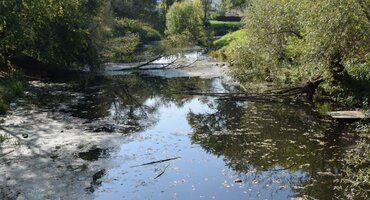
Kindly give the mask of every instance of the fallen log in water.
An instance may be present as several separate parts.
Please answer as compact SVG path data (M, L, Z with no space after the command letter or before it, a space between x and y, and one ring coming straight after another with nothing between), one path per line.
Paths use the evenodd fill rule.
M321 83L325 81L322 77L316 77L304 82L300 85L288 88L270 90L260 93L211 93L193 92L189 92L186 94L195 95L200 95L218 97L218 99L226 100L230 100L241 101L246 100L269 101L273 101L291 97L298 96L305 94L308 101L312 101L317 88Z
M158 56L153 58L143 63L141 63L135 66L121 69L115 70L116 71L125 71L130 70L139 69L144 66L148 65L157 60L163 57L164 57L164 55L160 55Z

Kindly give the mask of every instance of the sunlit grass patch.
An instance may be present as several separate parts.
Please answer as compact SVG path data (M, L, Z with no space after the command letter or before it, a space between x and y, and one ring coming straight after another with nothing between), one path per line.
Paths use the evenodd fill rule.
M215 20L211 20L209 21L211 29L213 30L215 35L224 35L230 32L235 31L241 28L242 28L243 24L242 22L228 21L221 21Z

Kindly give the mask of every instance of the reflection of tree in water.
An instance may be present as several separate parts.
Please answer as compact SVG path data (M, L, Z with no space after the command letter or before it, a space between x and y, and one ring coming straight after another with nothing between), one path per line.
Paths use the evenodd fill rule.
M340 140L332 135L328 124L319 121L302 109L290 105L278 104L271 104L249 103L245 105L236 102L224 101L220 101L216 106L213 113L203 113L199 114L190 112L188 115L188 120L194 131L194 133L191 138L193 142L199 144L208 152L224 158L226 165L242 174L247 174L255 169L261 175L270 172L286 171L290 174L297 172L303 176L300 179L302 187L296 187L295 190L298 194L304 194L313 196L320 199L325 199L334 196L333 187L334 174L338 172L342 155ZM272 178L267 175L266 179Z
M99 78L80 85L78 90L84 94L83 99L80 100L77 105L72 105L70 111L73 116L90 120L91 121L104 120L108 119L125 130L132 131L141 131L155 124L158 119L158 107L172 103L179 107L183 106L186 102L190 101L193 97L183 93L183 91L200 90L205 88L210 80L202 80L198 78L176 78L168 79L156 77L124 76Z

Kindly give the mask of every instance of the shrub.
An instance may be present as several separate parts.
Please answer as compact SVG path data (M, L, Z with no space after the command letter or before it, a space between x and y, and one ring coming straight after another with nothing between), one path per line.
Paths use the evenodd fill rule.
M181 34L174 34L170 35L164 39L161 43L161 47L166 53L170 53L177 52L179 49L193 46L195 45L195 41L192 39L192 35L188 32L184 32Z
M162 36L161 35L158 31L151 27L148 23L142 22L138 20L125 18L116 18L114 21L113 31L115 37L121 37L121 36L126 34L126 33L130 32L139 36L141 41L146 42L160 40Z
M117 37L110 39L106 48L103 52L103 56L105 60L110 61L126 62L130 62L132 59L132 55L135 51L136 50L139 43L139 37L137 34L129 33L125 33L127 34L121 37Z
M170 8L167 13L166 18L166 25L167 29L166 32L169 36L174 35L179 35L183 34L190 35L192 40L202 45L208 45L208 39L209 33L207 33L204 27L203 20L204 15L202 5L199 0L195 0L191 2L174 3Z

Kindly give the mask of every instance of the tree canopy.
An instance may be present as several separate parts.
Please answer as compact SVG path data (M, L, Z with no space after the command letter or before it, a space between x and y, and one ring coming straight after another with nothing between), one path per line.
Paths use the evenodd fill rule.
M353 68L362 67L370 70L369 54L370 50L370 38L368 10L369 4L364 1L354 0L337 1L325 0L321 1L275 0L264 1L260 0L252 0L245 14L245 28L247 34L243 41L229 54L234 64L234 75L243 81L266 77L266 73L273 73L277 79L288 72L295 74L297 78L323 74L326 78L340 80L345 76L345 71Z
M137 46L140 40L145 41L156 40L160 38L160 33L153 28L153 23L159 30L163 24L156 9L157 2L153 0L138 1L112 0L107 1L103 0L36 0L32 1L22 0L5 0L0 3L0 55L1 63L5 63L12 57L19 55L25 55L45 63L63 67L72 68L90 66L91 69L96 69L104 59L113 59L112 55L120 55L119 61L123 55L129 54L133 52Z

